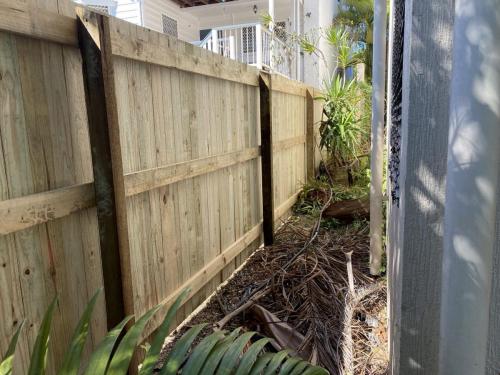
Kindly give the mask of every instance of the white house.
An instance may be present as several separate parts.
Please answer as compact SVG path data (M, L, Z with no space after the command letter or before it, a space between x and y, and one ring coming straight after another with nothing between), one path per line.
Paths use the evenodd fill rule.
M163 32L199 46L262 69L271 70L320 88L323 80L330 76L332 66L331 62L326 63L316 56L303 55L294 44L289 42L289 35L280 31L285 30L290 33L317 33L320 29L329 26L338 8L338 0L121 0L74 0L120 18L157 31ZM271 38L271 32L262 25L262 14L271 14L277 26L275 32L276 38ZM322 42L320 48L328 57L329 46Z

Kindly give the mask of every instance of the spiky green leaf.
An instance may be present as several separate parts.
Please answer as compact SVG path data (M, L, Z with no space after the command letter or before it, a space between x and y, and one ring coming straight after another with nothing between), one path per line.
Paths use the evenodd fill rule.
M301 358L297 357L290 357L292 358L288 358L285 363L281 366L279 373L279 375L289 375L291 372L295 367L301 360Z
M107 375L121 375L126 373L130 364L134 351L140 338L141 334L150 318L157 312L160 306L156 306L144 314L128 331L120 342L116 351L111 359L107 373Z
M252 336L255 335L255 332L246 332L235 340L234 342L227 351L222 359L217 372L217 375L229 375L236 365L242 351Z
M172 375L176 374L179 369L184 361L187 353L192 343L201 331L207 324L202 324L194 326L190 329L181 337L169 354L161 370L160 375Z
M201 370L204 364L211 352L218 342L224 338L224 334L221 332L216 332L206 337L198 344L190 355L188 360L186 364L182 369L183 373L189 374L191 375L202 374Z
M91 315L95 306L98 297L102 290L100 288L94 295L87 305L85 310L81 317L79 322L75 330L68 350L64 357L63 364L59 372L60 375L74 375L78 374L79 367L83 350L89 330Z
M207 359L204 365L202 370L202 374L206 374L209 375L214 374L222 358L233 342L239 334L241 328L237 328L228 336L219 342L214 348Z
M21 330L24 325L24 321L22 321L15 333L9 344L8 348L0 364L0 375L9 375L12 373L15 350Z
M317 366L313 366L308 368L307 369L304 373L303 371L303 375L329 375L329 372L325 369L321 367Z
M41 375L45 374L46 368L46 361L48 348L48 344L50 339L50 330L53 316L55 308L57 302L57 298L54 299L47 310L45 314L38 333L32 353L30 361L30 365L28 371L28 375Z
M269 375L274 374L281 364L289 354L289 350L284 350L275 354L266 368L265 375Z
M267 338L262 338L256 342L246 351L241 360L235 375L244 375L249 374L259 354L267 343L271 340Z
M250 375L260 375L269 362L271 361L275 354L276 353L266 353L258 358L251 370Z
M301 375L310 364L309 362L305 361L301 361L295 366L290 374L291 375Z
M177 298L173 305L169 309L164 320L158 329L154 339L150 347L144 360L140 371L140 375L144 375L151 374L153 370L154 366L158 360L159 355L163 346L165 339L169 332L169 328L174 317L182 302L190 291L190 289L185 289Z
M104 375L109 365L114 348L117 346L117 341L125 326L132 318L132 316L128 316L110 331L100 343L96 349L91 356L89 363L85 371L84 375Z

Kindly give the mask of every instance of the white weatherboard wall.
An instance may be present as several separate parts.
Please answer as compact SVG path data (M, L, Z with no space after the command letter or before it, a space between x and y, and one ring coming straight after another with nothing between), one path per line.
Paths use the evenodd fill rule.
M141 25L142 23L141 4L141 0L118 0L117 3L116 11L114 15L119 18L136 24Z
M223 26L262 22L262 14L268 13L268 0L238 0L231 2L186 8L185 12L198 18L200 30ZM338 8L338 0L303 0L303 19L301 23L304 33L319 33L320 29L330 26ZM324 80L329 78L334 68L333 49L323 41L319 46L326 56L331 56L327 66L315 56L304 55L303 72L304 82L315 87L321 87ZM287 30L294 31L294 0L275 0L275 22L286 22ZM256 12L253 10L256 5Z
M262 22L262 14L268 13L268 0L238 0L225 3L186 8L185 12L191 14L199 19L200 29L210 29L215 27ZM293 22L293 0L275 0L275 22L285 21L288 30L292 30ZM253 10L256 5L256 11Z
M138 25L142 25L142 15L141 10L142 4L142 0L74 0L78 4L82 4L88 6L106 7L108 9L108 13L113 16Z
M163 14L177 21L178 33L178 38L184 41L191 42L199 40L199 34L200 24L198 18L192 15L171 0L143 0L143 26L159 32L163 32L162 17Z
M335 15L338 9L338 4L337 0L304 0L304 33L309 34L319 34L320 30L330 26ZM316 87L324 87L323 82L329 79L335 68L333 54L333 48L324 41L320 39L319 48L325 55L330 57L326 63L314 55L305 55L303 64L304 68L304 82L309 85Z

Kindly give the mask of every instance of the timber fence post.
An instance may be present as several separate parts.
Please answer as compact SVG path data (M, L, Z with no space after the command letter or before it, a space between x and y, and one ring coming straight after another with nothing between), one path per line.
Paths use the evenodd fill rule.
M117 325L125 316L125 307L122 281L121 262L115 196L113 170L114 166L112 162L108 124L108 113L103 72L101 44L102 35L100 32L101 16L82 9L77 17L79 46L82 58L83 77L91 146L95 193L100 241L102 266L108 330Z
M274 212L273 181L273 159L272 114L272 103L271 80L271 75L264 73L260 73L259 78L260 102L260 121L261 139L262 181L263 226L264 242L265 246L273 244L274 240Z
M307 179L314 178L315 174L315 152L314 129L314 101L313 88L307 88L306 93L306 173Z

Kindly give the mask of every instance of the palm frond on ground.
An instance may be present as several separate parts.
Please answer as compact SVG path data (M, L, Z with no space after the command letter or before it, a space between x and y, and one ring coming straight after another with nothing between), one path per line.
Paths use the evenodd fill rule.
M229 333L218 331L206 337L197 344L192 345L206 324L197 325L188 330L176 344L164 362L161 368L157 368L158 359L173 318L188 291L184 291L168 311L165 318L147 351L145 358L138 370L139 375L155 374L170 375L181 373L192 375L201 374L234 375L263 374L293 374L322 375L328 372L301 359L289 356L287 351L276 353L265 353L265 347L269 339L261 338L253 342L252 338L256 336L256 332L246 332L236 329ZM159 310L160 306L156 306L141 317L124 333L125 326L133 317L127 317L107 334L91 355L86 368L82 371L81 367L83 350L89 331L92 312L100 293L99 290L88 304L75 330L66 354L59 367L58 375L76 375L82 373L86 375L118 375L127 374L133 355L137 348L142 332L150 318ZM45 375L51 324L57 302L56 298L49 307L41 324L31 356L28 375ZM21 324L12 339L4 358L0 362L0 375L12 375L16 343L23 325Z

